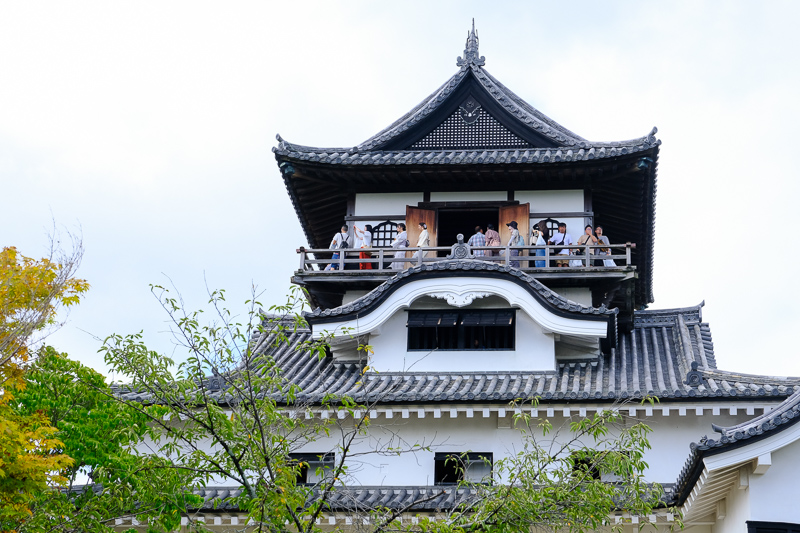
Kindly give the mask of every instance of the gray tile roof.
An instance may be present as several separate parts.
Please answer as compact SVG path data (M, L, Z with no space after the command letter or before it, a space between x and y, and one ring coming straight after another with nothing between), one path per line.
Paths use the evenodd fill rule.
M712 429L720 435L717 439L704 436L698 442L690 444L690 453L675 485L679 501L683 501L689 494L703 469L703 458L707 456L725 452L730 449L745 446L777 433L792 426L800 420L800 387L795 387L795 391L773 410L736 425L728 427L723 427L712 424Z
M522 397L540 396L542 402L615 400L655 395L661 399L688 400L703 398L787 397L800 388L800 378L784 378L746 375L717 369L709 326L702 322L700 305L692 308L636 312L632 332L620 334L616 346L609 355L590 360L559 363L555 371L507 372L475 372L455 370L451 372L403 372L361 373L363 362L338 362L329 357L320 361L301 349L302 343L310 338L310 331L298 331L289 337L289 342L270 352L287 377L302 388L301 399L314 402L327 393L352 396L358 401L377 401L381 403L506 402ZM686 379L693 371L697 379L693 382ZM271 339L266 339L265 345L271 344Z
M656 128L649 135L635 140L616 143L593 144L582 147L568 148L497 149L483 150L423 150L363 151L359 149L333 148L314 148L288 143L278 136L279 146L272 149L276 156L303 161L335 165L451 165L492 164L527 164L552 163L608 159L624 155L648 151L661 144L660 140L655 139Z
M709 326L702 322L701 305L683 309L636 311L633 331L619 334L616 346L610 353L593 360L559 362L555 371L473 371L455 369L449 372L401 372L361 373L366 362L341 362L327 356L321 360L304 347L311 338L310 329L298 330L287 335L288 342L277 343L274 334L252 339L273 357L287 379L301 388L298 401L319 402L327 394L349 396L360 402L378 402L385 405L419 403L506 403L515 399L538 396L541 403L613 401L655 395L662 400L691 401L706 399L786 398L800 389L800 379L749 375L717 369ZM224 392L211 378L204 384L223 400ZM147 402L147 395L129 391L124 393L127 398Z
M445 486L360 486L356 487L339 487L330 497L330 512L351 512L366 511L381 507L393 510L408 508L408 512L430 512L450 510L473 499L479 495L469 487ZM241 489L237 487L207 487L193 491L204 498L204 503L200 510L210 511L229 510L235 509L227 499L241 495ZM664 500L669 503L673 498L673 485L663 484Z
M659 145L660 141L655 138L656 127L646 136L630 140L610 142L592 142L581 137L540 112L506 87L483 68L483 61L462 61L460 70L415 107L387 127L357 146L350 148L320 148L304 146L287 142L277 134L279 145L272 150L276 155L320 163L352 165L411 164L544 163L600 159L644 151ZM474 79L485 92L505 111L525 127L551 140L558 147L549 149L503 150L405 150L384 152L381 148L419 124L445 104L449 98L468 78Z
M423 275L430 278L431 273L448 273L460 272L464 275L507 275L512 279L517 280L543 303L558 311L578 315L613 316L618 313L618 309L609 309L603 306L596 308L590 307L568 300L545 286L533 277L516 268L480 260L462 259L454 259L422 264L402 271L365 295L345 305L328 309L317 308L306 316L312 324L318 319L331 318L342 320L376 306L397 288Z

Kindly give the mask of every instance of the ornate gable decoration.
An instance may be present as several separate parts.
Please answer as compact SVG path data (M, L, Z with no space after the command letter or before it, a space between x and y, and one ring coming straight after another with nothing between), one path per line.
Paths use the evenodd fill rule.
M479 67L485 65L485 57L479 55L479 41L473 18L472 23L472 30L468 34L463 57L457 58L457 66L461 67L463 71L470 67Z
M521 149L533 147L530 143L513 133L490 114L470 95L459 106L447 119L428 134L413 144L410 149L421 150L480 149Z

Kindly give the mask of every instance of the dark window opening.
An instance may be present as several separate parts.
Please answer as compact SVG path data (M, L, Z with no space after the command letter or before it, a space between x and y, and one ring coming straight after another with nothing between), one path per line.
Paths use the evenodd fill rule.
M408 350L513 350L515 343L515 310L472 310L459 312L413 311L409 311L407 327L408 331Z
M492 224L497 231L499 218L499 208L470 208L464 209L438 208L437 246L451 246L457 242L457 235L460 233L464 235L464 242L468 242L469 238L475 233L474 227L479 226L486 232L487 224ZM441 257L447 256L450 251L441 251L437 254Z
M601 473L597 463L598 458L596 454L591 452L575 452L570 457L572 464L572 473L577 477L584 478L587 480L601 480Z
M334 468L334 453L291 453L289 456L290 464L298 466L296 484L316 484L323 480L326 475Z
M471 453L454 453L435 453L435 461L434 484L439 485L450 485L465 481L477 483L490 483L492 474L493 454L489 452Z

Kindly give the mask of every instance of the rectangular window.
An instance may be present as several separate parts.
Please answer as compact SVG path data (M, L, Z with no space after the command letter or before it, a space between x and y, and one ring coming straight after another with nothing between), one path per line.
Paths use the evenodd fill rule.
M408 350L513 350L515 343L515 310L510 309L502 310L473 310L456 312L426 311L408 311Z
M300 468L297 475L296 484L316 484L322 481L327 474L334 468L334 453L291 453L289 456L290 461L299 464Z
M435 453L435 461L434 484L439 485L445 485L456 484L462 481L467 481L477 483L490 483L492 474L493 454L489 452L469 453L447 452L449 453Z

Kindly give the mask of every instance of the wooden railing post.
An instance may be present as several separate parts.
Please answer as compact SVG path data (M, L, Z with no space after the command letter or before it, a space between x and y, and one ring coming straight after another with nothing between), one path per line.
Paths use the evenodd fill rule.
M551 264L550 261L550 245L545 245L545 268L549 269Z
M383 271L384 267L384 248L380 248L379 251L379 260L378 269Z
M505 265L508 266L509 266L510 254L510 248L508 244L507 244L505 248Z
M300 247L297 251L300 255L300 261L299 270L301 271L305 271L305 262L306 256L304 247Z
M630 266L631 264L631 242L627 242L626 245L626 266Z
M591 242L587 239L584 254L585 252L585 267L588 267L587 268L591 266L591 262L589 244L587 243Z
M347 249L339 249L339 260L338 258L339 264L339 270L342 271L344 270L344 264L345 266L344 260L346 255L345 250Z

